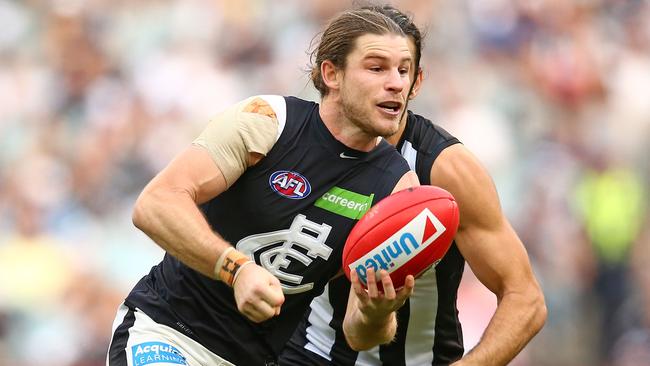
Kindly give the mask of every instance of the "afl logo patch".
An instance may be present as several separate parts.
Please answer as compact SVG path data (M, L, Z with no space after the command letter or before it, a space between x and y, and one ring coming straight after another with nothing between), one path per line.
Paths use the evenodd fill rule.
M290 171L277 171L270 176L269 183L273 190L282 196L291 199L302 199L308 196L311 191L311 186L307 179L298 173Z

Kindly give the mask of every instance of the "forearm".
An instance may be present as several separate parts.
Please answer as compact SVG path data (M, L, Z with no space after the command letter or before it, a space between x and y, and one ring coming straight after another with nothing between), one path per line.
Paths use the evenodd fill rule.
M162 190L146 189L137 200L134 210L133 217L134 224L166 251L185 264L209 277L214 278L214 266L221 252L229 246L227 242L214 233L190 195L185 192L176 192L169 190Z
M357 351L367 350L380 344L386 344L393 340L397 327L395 311L380 319L369 319L357 309L356 310L347 312L344 319L343 328L346 339L351 348Z
M499 303L497 309L477 346L453 366L482 365L505 365L513 359L542 327L546 318L546 309L541 291L533 294L513 293L505 295Z

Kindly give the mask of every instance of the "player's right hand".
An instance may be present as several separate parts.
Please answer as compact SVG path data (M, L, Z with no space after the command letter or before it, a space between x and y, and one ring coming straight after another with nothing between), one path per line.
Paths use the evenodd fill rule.
M284 301L284 296L279 280L264 268L256 264L250 264L241 268L236 279L233 284L234 295L239 312L252 321L258 323L269 319L280 314L280 308Z
M379 273L383 291L380 291L376 280L375 273L373 268L368 268L367 277L367 289L364 288L359 279L356 271L351 271L351 284L357 299L357 305L360 312L367 320L371 322L387 318L393 312L398 310L412 294L415 286L415 278L411 275L406 276L404 286L398 291L395 290L391 278L387 271L381 270Z

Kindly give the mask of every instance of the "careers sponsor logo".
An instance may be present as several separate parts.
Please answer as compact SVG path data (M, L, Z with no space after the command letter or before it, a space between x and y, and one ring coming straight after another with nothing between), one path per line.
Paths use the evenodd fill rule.
M269 184L273 190L282 196L291 199L302 199L308 196L311 191L311 186L307 179L299 173L291 171L276 171L269 177Z
M360 218L369 210L373 200L374 194L368 196L354 192L335 186L322 195L314 204L315 206L342 216L355 220Z
M446 231L445 227L440 221L429 209L425 209L394 234L365 255L349 265L350 271L356 271L361 282L366 283L368 268L373 268L376 273L382 269L390 273L398 269L431 244Z
M157 363L187 365L185 357L177 348L167 343L159 342L143 342L132 347L133 365L138 366L147 365Z

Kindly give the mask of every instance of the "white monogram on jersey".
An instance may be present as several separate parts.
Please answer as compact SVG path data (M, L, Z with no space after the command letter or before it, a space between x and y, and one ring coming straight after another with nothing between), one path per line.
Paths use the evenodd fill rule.
M332 250L325 242L332 228L326 224L318 224L307 219L305 215L299 214L293 219L290 229L251 235L240 240L236 245L237 249L252 258L259 253L259 264L265 268L281 281L284 294L295 294L311 290L314 286L314 282L302 283L303 277L299 275L288 273L282 270L288 268L294 259L307 267L312 263L314 258L320 257L326 260L330 257ZM306 255L295 249L294 244L308 251Z

